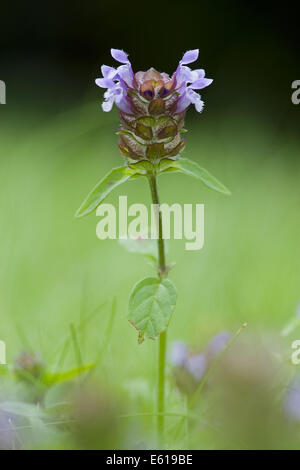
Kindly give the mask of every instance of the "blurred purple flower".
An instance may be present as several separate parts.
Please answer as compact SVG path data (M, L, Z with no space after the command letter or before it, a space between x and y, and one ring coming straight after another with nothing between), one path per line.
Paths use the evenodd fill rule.
M17 436L15 430L15 423L12 415L1 410L0 413L0 450L13 450L19 447L17 440Z
M186 364L185 366L187 371L191 374L196 381L200 381L203 377L206 371L207 365L207 360L204 354L200 354L192 356L191 356L187 359Z
M208 346L202 353L194 353L190 350L185 342L178 340L173 343L170 350L169 359L171 363L177 370L177 379L179 374L183 375L180 383L187 380L187 376L183 374L184 371L197 382L201 381L209 367L211 360L225 349L228 342L232 336L230 332L226 331L222 331L213 337Z
M232 337L231 333L227 331L223 331L214 336L208 346L207 351L208 355L210 355L214 356L219 354L225 349L228 342L231 338Z
M286 395L283 406L284 413L287 418L293 421L300 421L300 382L298 381L293 384L289 389Z
M188 347L186 343L182 341L178 340L173 342L171 348L169 356L169 359L172 365L178 367L183 367L188 357Z

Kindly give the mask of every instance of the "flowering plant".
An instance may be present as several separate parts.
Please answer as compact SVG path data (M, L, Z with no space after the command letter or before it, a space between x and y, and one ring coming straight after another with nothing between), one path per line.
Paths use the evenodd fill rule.
M198 49L187 51L183 56L175 72L171 77L165 73L161 73L152 68L145 72L134 73L127 54L123 50L111 49L111 56L121 64L116 68L104 65L101 68L103 77L96 80L98 86L106 89L102 106L103 111L109 112L115 103L119 113L121 124L119 131L119 151L125 159L125 165L114 169L97 184L77 211L77 217L82 217L94 211L114 188L127 181L139 177L146 177L149 182L153 203L157 209L158 241L158 276L144 279L136 284L130 296L128 318L138 331L140 344L145 338L159 339L158 389L157 398L158 433L163 444L166 332L176 301L176 288L167 277L169 268L166 264L162 225L157 184L157 178L160 174L168 172L178 172L198 178L208 187L224 194L230 194L227 188L206 170L194 162L179 155L185 147L184 134L184 118L188 108L192 103L198 112L202 112L204 105L200 95L194 90L201 90L212 83L212 79L205 78L204 69L191 70L187 65L196 61L199 53Z

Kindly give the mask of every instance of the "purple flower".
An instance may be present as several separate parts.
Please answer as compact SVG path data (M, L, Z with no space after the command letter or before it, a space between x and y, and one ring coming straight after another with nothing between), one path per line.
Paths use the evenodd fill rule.
M283 408L285 416L289 419L293 421L300 421L300 384L299 382L295 382L289 389L284 401Z
M205 355L192 353L185 342L178 340L173 343L169 355L169 359L173 367L173 376L177 386L180 391L187 394L191 394L203 378L207 370L207 359Z
M111 55L115 60L123 65L115 68L104 65L101 68L103 78L96 79L96 83L99 87L108 88L104 95L105 100L102 106L103 110L107 112L111 110L114 103L123 112L130 114L136 114L137 110L129 91L132 90L138 94L141 98L145 98L150 101L154 99L160 98L166 101L165 105L168 109L169 113L180 113L186 110L190 104L194 104L197 111L201 112L204 105L200 95L193 90L201 90L211 84L213 80L205 78L205 73L203 69L190 70L186 65L196 61L198 57L199 53L198 49L187 51L180 61L176 71L171 78L165 73L160 73L153 69L150 69L146 72L138 72L134 74L130 61L128 59L128 54L121 50L115 49L111 49ZM145 83L150 81L153 83Z
M207 360L204 354L191 354L187 345L185 342L178 340L173 343L169 355L169 359L172 365L176 367L183 368L197 381L201 380L206 370L207 366Z
M105 100L102 105L102 109L106 112L110 111L115 103L120 110L126 113L131 113L131 108L128 100L127 93L128 88L133 86L133 73L130 62L128 60L128 55L123 51L115 49L111 49L111 54L114 59L123 64L116 69L112 67L104 65L101 68L103 78L96 79L96 84L102 88L108 88L104 95Z

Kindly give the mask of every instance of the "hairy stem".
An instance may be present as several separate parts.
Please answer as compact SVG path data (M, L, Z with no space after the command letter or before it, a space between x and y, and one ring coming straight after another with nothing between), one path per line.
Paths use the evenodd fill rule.
M159 337L158 371L157 407L157 424L158 442L159 446L164 446L164 422L165 400L165 368L166 346L167 340L166 331L161 333ZM153 175L148 176L152 197L153 204L155 204L158 211L157 217L158 223L158 273L161 278L166 276L167 274L165 259L165 250L162 229L162 218L161 213L159 210L159 199L157 185L157 177Z

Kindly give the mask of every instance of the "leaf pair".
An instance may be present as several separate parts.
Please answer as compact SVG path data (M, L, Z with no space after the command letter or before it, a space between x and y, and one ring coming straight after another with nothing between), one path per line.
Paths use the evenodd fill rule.
M145 168L141 174L139 167L140 162L130 167L119 167L114 169L102 179L97 184L88 195L76 213L76 217L79 218L87 215L96 209L104 200L108 194L121 184L131 179L145 175ZM184 158L180 158L177 160L162 160L160 166L161 167L159 172L162 173L173 171L195 177L211 189L226 195L231 195L230 191L212 175L208 171L201 167L195 162Z

